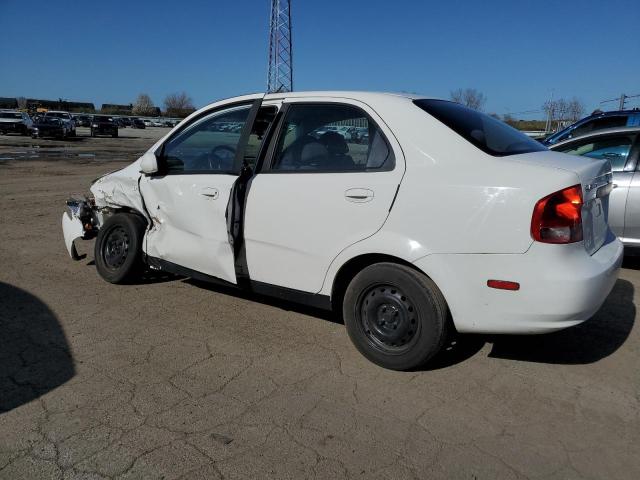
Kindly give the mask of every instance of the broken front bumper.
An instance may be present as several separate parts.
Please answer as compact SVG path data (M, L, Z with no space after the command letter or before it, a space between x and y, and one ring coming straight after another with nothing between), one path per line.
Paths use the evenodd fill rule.
M81 238L86 240L94 237L97 233L99 224L95 206L92 202L86 199L69 199L67 202L67 209L62 216L62 227L65 244L68 252L72 259L77 260L81 258L78 254L74 243L76 239Z

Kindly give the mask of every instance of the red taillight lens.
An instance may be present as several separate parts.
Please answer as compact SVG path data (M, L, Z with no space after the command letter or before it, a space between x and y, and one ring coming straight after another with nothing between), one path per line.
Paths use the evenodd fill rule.
M583 237L581 212L583 203L581 185L575 185L549 195L538 201L534 208L531 227L531 233L534 240L546 243L563 244L581 241Z

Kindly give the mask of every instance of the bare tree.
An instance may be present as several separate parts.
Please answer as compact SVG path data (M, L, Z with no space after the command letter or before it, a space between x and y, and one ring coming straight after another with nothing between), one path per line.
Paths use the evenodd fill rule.
M569 104L564 98L559 98L556 103L556 114L558 122L558 128L561 128L566 121L567 121Z
M574 97L568 103L568 119L574 122L580 119L584 115L585 109L584 104L580 100Z
M459 103L473 109L481 111L483 107L486 102L486 98L484 94L475 89L471 88L464 89L458 89L450 92L450 97L452 101Z
M578 120L583 116L585 110L584 106L580 100L575 97L568 101L563 98L556 100L550 100L544 103L542 108L547 117L547 125L546 130L549 131L553 128L553 123L556 122L556 129L560 129L569 122L573 123Z
M19 109L26 109L27 107L27 100L26 98L21 96L22 97L17 97L16 99L18 106Z
M172 93L166 96L164 103L165 108L167 111L172 110L194 110L194 106L191 98L187 94L185 91L180 93Z
M156 111L154 104L149 95L143 93L139 94L133 106L132 111L133 115L153 115Z

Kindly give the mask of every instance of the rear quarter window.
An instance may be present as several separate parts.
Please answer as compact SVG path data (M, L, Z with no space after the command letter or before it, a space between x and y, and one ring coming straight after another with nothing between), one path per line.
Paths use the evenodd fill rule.
M490 116L456 103L443 100L415 100L414 104L453 130L467 141L486 153L495 156L506 156L548 150L545 146L506 124Z

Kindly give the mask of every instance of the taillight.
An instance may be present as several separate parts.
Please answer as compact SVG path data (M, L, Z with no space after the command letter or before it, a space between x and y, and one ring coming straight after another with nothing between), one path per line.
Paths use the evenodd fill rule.
M583 203L581 185L575 185L554 193L538 201L534 208L531 227L531 233L534 240L545 243L562 244L577 242L583 240L581 211Z

